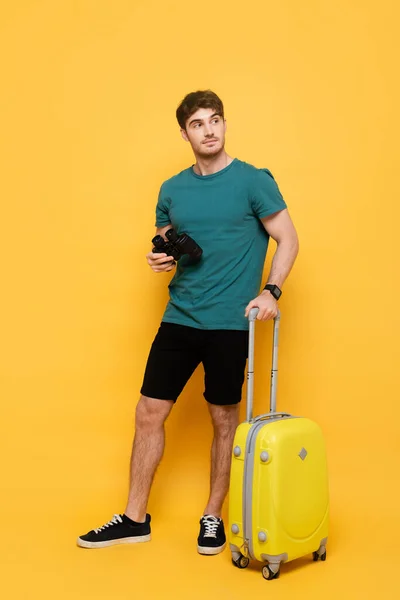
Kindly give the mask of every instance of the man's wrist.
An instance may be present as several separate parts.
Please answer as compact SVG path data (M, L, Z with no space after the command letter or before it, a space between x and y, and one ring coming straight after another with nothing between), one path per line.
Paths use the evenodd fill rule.
M267 283L265 287L264 288L263 292L267 292L271 294L273 296L275 300L279 300L280 296L281 298L282 293L281 289L275 284Z

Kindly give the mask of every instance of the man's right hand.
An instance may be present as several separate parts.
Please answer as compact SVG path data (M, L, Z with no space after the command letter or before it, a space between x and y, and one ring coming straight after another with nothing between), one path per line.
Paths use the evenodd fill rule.
M146 256L147 261L150 266L154 272L168 272L172 270L176 267L176 263L173 258L164 253L157 253L149 252Z

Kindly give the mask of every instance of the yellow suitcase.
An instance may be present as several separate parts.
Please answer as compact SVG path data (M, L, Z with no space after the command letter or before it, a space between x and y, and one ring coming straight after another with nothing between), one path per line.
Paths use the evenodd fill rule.
M329 506L328 476L325 443L319 426L309 419L276 412L276 392L280 312L274 321L273 352L271 379L270 413L252 418L254 366L254 329L258 308L250 310L249 321L249 349L247 383L247 420L238 426L234 440L229 495L229 540L233 564L241 569L247 567L251 558L264 563L262 573L267 580L279 578L281 564L309 554L313 554L313 559L325 561L328 534Z

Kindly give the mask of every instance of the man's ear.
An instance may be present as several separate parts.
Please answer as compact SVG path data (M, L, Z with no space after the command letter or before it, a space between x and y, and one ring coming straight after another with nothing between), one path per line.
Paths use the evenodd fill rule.
M186 130L185 130L181 128L180 131L183 139L187 142L189 141L189 139L187 135Z

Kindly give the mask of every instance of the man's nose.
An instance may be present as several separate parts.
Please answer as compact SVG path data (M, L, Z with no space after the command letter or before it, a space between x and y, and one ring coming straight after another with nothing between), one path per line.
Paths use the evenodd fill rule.
M213 133L212 128L210 124L205 124L204 129L204 133L205 137L213 137Z

